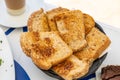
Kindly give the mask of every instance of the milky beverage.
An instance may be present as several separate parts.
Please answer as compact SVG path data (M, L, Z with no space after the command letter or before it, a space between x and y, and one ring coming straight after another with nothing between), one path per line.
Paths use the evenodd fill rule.
M10 13L12 15L19 15L25 12L25 0L5 0L6 5L8 13Z

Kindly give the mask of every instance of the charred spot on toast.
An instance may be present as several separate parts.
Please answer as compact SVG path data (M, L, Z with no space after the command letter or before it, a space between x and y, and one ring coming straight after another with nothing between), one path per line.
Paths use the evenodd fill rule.
M33 44L33 49L36 53L38 55L44 57L42 58L46 58L52 56L55 52L55 50L51 43L51 40L49 38L45 38L45 42L43 41L44 42L38 41L37 43Z
M44 39L45 43L50 44L52 44L52 40L51 42L50 38L47 37Z
M54 70L57 70L55 71L62 75L66 75L73 69L74 65L71 61L66 60L66 61L63 62L54 67ZM59 68L58 69L58 67L59 67Z
M39 41L39 33L37 32L33 32L33 34L35 37L36 41Z

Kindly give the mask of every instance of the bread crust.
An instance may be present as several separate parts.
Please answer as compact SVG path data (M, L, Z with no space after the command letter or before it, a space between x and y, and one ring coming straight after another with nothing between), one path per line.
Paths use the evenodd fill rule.
M23 32L25 33L21 33L20 38L20 44L23 51L26 55L30 57L32 52L31 49L32 51L32 47L31 47L33 43L34 43L38 41L37 33L33 32Z
M49 31L48 23L46 15L44 12L44 11L41 7L41 9L37 11L32 13L29 18L27 23L28 31L32 32L31 31L37 32L42 31Z
M75 55L80 59L88 61L92 61L91 62L98 58L102 53L110 44L111 42L109 38L103 33L96 28L92 28L92 29L86 37L86 41L88 42L88 46L81 51L74 53L74 55Z
M86 35L90 32L93 27L95 27L95 22L93 18L94 17L92 17L88 14L84 13L83 15L84 17L84 21L85 31L85 35Z
M58 31L57 26L55 22L54 17L55 16L63 12L69 11L69 9L60 7L56 8L55 8L46 12L49 25L51 31Z

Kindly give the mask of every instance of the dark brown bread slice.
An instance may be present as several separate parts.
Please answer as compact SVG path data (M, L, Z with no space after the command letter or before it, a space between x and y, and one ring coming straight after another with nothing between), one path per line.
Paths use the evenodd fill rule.
M93 28L92 29L86 37L86 40L88 44L88 46L81 51L74 53L74 55L75 55L80 59L89 61L93 61L100 56L105 49L109 46L111 42L109 38L103 33L96 28L95 27Z
M102 71L101 76L102 80L120 80L120 66L116 65L109 65L105 67L103 67L101 73Z
M78 59L76 56L73 55L71 56L67 59L61 63L59 64L58 64L52 68L52 70L64 79L67 80L71 80L79 78L85 75L88 71L90 66L89 63L86 62Z
M60 7L56 8L55 8L51 10L46 12L48 20L49 26L51 31L57 31L57 27L54 19L54 16L63 12L70 11L68 9Z
M41 7L41 9L31 14L30 18L29 16L27 27L28 25L28 31L30 31L31 32L32 31L37 32L44 31L42 32L49 31L48 23L46 15L43 10Z
M83 13L81 11L77 10L72 10L74 11L69 11L59 14L55 16L55 20L57 25L58 30L60 34L60 35L65 42L71 47L74 52L80 50L85 47L87 43L85 39L85 32L83 20Z
M115 76L115 77L108 79L111 80L120 80L120 74L119 76Z

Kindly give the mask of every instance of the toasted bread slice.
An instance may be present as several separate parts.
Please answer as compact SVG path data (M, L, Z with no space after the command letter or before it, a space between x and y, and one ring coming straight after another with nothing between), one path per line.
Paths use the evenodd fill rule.
M68 9L60 7L57 8L55 8L51 10L46 12L47 14L49 26L51 31L57 31L57 29L56 24L54 20L54 16L62 12L70 11Z
M39 40L40 41L38 41L32 45L33 50L32 51L31 57L34 63L40 68L46 70L50 69L52 66L57 64L63 61L67 58L73 54L71 53L73 53L71 48L68 47L68 46L61 38L56 32L39 32L38 34Z
M43 10L42 7L41 9L31 14L30 18L29 16L27 27L28 25L28 31L33 31L37 32L42 31L49 31L49 29L46 15Z
M28 56L32 55L31 54L31 52L32 48L31 45L37 41L38 39L38 37L37 37L35 32L23 32L25 33L21 33L20 40L21 47L24 53Z
M109 46L111 42L109 38L103 33L96 28L95 27L93 28L92 29L86 37L86 41L88 42L88 46L81 51L74 53L74 55L75 55L80 59L82 60L93 61L99 57L105 49Z
M85 39L85 32L83 20L83 15L81 11L77 10L72 10L74 11L69 11L59 14L54 17L57 25L58 30L60 34L60 35L65 42L71 47L74 52L80 50L84 47L85 47L87 43Z
M89 63L86 62L78 59L76 56L73 55L71 56L63 62L59 64L58 64L52 68L52 70L64 79L67 80L71 80L79 78L83 76L89 71L89 67L90 67Z
M85 32L86 35L90 32L93 27L95 27L95 22L93 18L89 15L84 13L83 16L84 16L84 20Z

